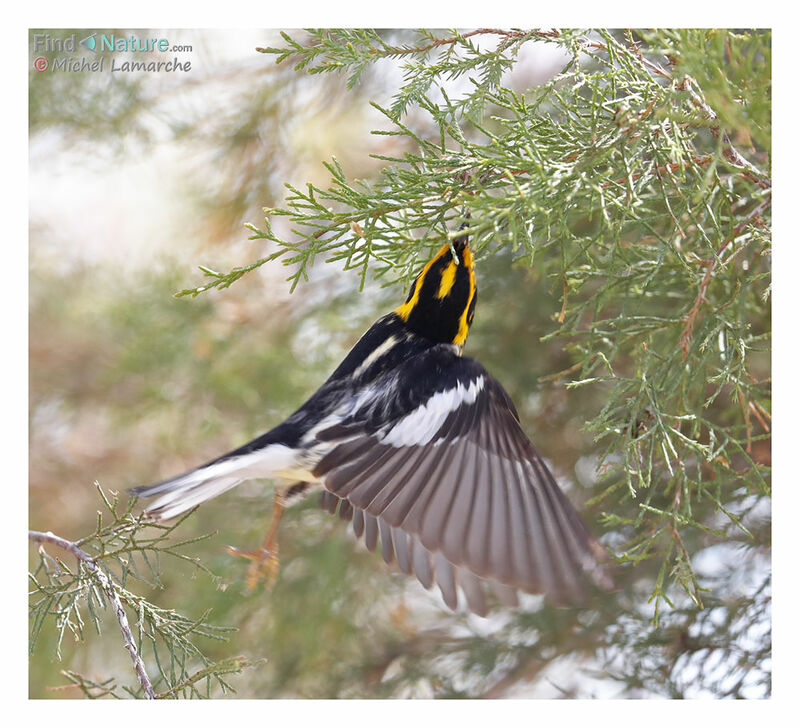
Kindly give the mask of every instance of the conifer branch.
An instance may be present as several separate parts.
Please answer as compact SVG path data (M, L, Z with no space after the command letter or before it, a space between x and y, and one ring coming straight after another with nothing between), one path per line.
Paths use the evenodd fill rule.
M772 203L770 195L757 206L740 222L734 227L734 231L730 237L725 239L719 247L712 259L697 261L705 265L705 272L692 306L685 318L685 324L680 337L680 341L684 362L688 358L695 321L703 304L706 300L706 293L711 282L713 273L724 251L740 236L742 232L753 220L757 220L762 212Z
M139 689L121 688L129 694L150 699L179 696L207 697L213 679L225 692L234 690L224 677L261 662L242 658L208 659L194 642L197 637L222 641L231 629L210 624L205 613L198 619L188 618L171 609L159 607L127 588L128 581L132 578L151 585L158 585L158 557L165 555L186 561L201 570L210 573L196 558L184 554L179 550L209 538L205 535L173 542L170 537L192 511L167 527L131 514L137 499L130 499L126 507L121 510L115 493L105 493L97 483L95 488L112 520L103 523L103 511L99 512L96 531L74 542L47 531L29 530L29 539L38 545L40 565L30 576L32 586L30 650L34 648L45 623L54 619L58 637L57 652L59 658L63 635L69 631L78 639L83 639L84 613L88 614L99 634L102 620L98 607L111 606L133 665ZM72 671L64 671L64 675L89 698L108 694L119 698L115 680L98 681L88 679ZM49 554L46 548L48 544L63 549L76 558L78 568L72 569L64 561ZM155 679L150 677L143 654L144 647L149 649L159 674ZM129 623L126 608L134 610L138 625L137 636ZM198 660L203 666L192 674L188 669ZM206 682L205 694L194 685L200 681Z
M406 284L434 248L451 238L468 213L482 296L471 345L497 366L543 452L556 452L553 463L569 480L574 461L597 464L577 474L587 520L619 562L621 592L577 610L554 609L539 600L507 612L492 634L471 627L457 614L441 613L430 630L406 629L416 610L389 610L364 595L365 582L333 577L324 611L293 612L311 581L291 571L265 625L254 612L249 627L273 638L297 618L313 629L330 616L343 628L325 634L353 651L328 670L328 649L272 638L268 676L256 684L273 695L362 696L504 696L554 683L563 695L591 695L591 675L616 682L625 697L770 696L770 508L771 42L770 31L666 29L630 31L477 28L464 31L346 29L283 33L278 48L259 48L282 66L245 78L240 109L207 113L202 125L226 164L208 214L264 208L265 222L247 226L259 251L232 269L202 266L203 277L178 295L195 295L231 285L262 265L283 265L292 291L323 261L342 267L357 283ZM199 697L207 685L247 666L237 656L212 662L193 642L226 634L205 620L176 615L128 591L128 578L159 584L158 557L169 554L195 564L190 540L181 551L168 529L158 530L118 514L77 544L112 581L123 607L136 610L132 628L158 698ZM342 92L337 75L351 88L386 59L396 61L402 79L391 89L377 72L363 88L392 100L374 107L384 118L364 148L378 165L363 164L350 145L346 162L327 160L325 181L277 188L294 162L270 141L318 116L319 90L331 97ZM88 569L65 564L42 550L32 580L31 645L45 625L80 640L89 621L99 627L109 600ZM63 671L64 678L88 697L143 695L142 685ZM343 283L340 310L326 302L322 315L305 296L296 309L322 329L378 301L355 302ZM546 79L524 53L533 44L552 54L553 74ZM364 647L357 631L364 623L387 625L388 639ZM563 657L579 666L564 686L548 667ZM283 161L267 187L260 172L275 158ZM360 565L347 560L348 577L364 578ZM347 100L354 115L364 98L357 91ZM370 300L397 298L370 288ZM254 360L251 346L237 362ZM52 122L65 123L60 105ZM234 604L217 594L213 604Z
M148 699L155 699L156 695L154 691L144 663L140 656L131 630L127 618L124 606L111 580L97 565L92 557L75 543L60 537L51 532L29 531L29 539L38 544L50 543L57 546L73 554L89 572L109 599L123 635L124 645L130 656L138 679Z

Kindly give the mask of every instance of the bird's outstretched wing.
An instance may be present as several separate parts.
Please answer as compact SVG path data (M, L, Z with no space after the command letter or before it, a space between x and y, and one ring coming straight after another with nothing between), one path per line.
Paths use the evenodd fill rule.
M409 393L404 401L382 397L367 401L345 421L317 433L318 441L332 445L313 471L326 488L322 504L353 520L356 535L364 534L368 548L376 548L379 535L385 560L396 559L403 572L414 573L427 588L435 581L449 606L456 607L459 585L472 612L486 613L482 582L489 585L503 602L515 603L517 590L546 594L559 604L580 600L589 581L605 586L608 581L598 560L603 553L521 428L515 408L500 384L477 361L456 355L452 347L441 345L426 351L394 375L408 380L384 391Z

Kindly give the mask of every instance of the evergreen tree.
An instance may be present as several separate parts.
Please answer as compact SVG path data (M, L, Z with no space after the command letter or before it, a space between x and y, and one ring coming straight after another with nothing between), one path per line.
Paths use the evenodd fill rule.
M533 597L517 610L500 610L491 623L440 610L433 619L418 618L433 608L399 577L389 576L307 505L295 516L281 579L269 598L269 615L258 616L255 600L237 604L218 593L207 602L241 629L243 646L260 633L259 651L234 665L237 671L263 655L270 662L235 679L245 696L332 697L566 695L765 697L770 695L770 112L770 33L723 30L531 31L482 28L468 32L325 30L283 35L278 46L258 49L295 85L322 75L346 79L354 104L376 85L384 63L395 64L403 77L389 104L372 103L383 119L379 173L357 180L337 158L325 162L326 183L288 184L285 197L270 199L265 222L248 226L263 256L224 273L203 265L203 280L179 293L191 297L232 286L255 269L285 264L303 316L323 329L336 311L349 319L331 325L356 337L353 288L315 298L303 290L329 284L318 262L335 262L370 299L370 310L397 305L416 270L468 218L482 295L467 349L507 386L536 445L551 461L614 560L618 589L597 603L565 610ZM545 44L562 66L537 84L525 83L518 72L526 53ZM36 574L35 633L50 614L38 599L64 591L63 571ZM203 670L188 661L178 672L160 669L162 694ZM214 523L213 511L236 512L236 500L201 508L197 529ZM230 673L224 645L202 660ZM337 358L332 351L315 363L320 369ZM77 601L59 628L74 624ZM77 598L95 593L69 582ZM100 525L98 557L108 558ZM253 505L243 496L238 519ZM166 641L172 659L182 648ZM116 576L125 585L127 565ZM335 667L322 655L336 653Z

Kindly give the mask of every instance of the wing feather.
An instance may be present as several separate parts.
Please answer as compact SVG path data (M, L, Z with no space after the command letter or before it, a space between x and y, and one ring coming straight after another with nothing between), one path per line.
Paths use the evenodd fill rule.
M477 448L468 448L465 438L459 443L460 451L460 458L463 469L457 496L452 502L448 520L444 527L440 537L442 551L450 555L454 563L462 564L466 561L467 538L469 533L468 529L471 520L477 484L476 478L468 475L474 472L474 460L478 454Z
M459 563L463 557L464 529L469 520L464 517L464 508L458 505L463 502L471 510L472 494L474 483L469 474L469 448L467 437L462 433L467 433L474 428L476 407L461 407L453 413L451 427L446 433L438 433L442 437L452 436L452 444L447 447L455 464L445 469L442 474L443 485L437 492L438 500L432 499L421 526L422 542L429 548L436 550L443 550L454 563ZM449 534L455 545L443 545Z
M353 527L357 537L364 536L367 548L374 551L380 538L382 554L387 563L396 562L402 572L415 576L426 589L430 589L434 584L438 586L445 604L453 609L459 608L458 590L462 592L468 609L479 616L487 616L489 609L487 593L492 594L504 605L513 607L518 606L517 588L489 578L481 578L465 567L453 564L440 552L429 551L418 538L398 528L391 526L379 517L371 517L356 507L345 511L353 521ZM335 499L334 512L338 504L340 515L347 502L329 494ZM321 499L321 507L329 509L327 499Z
M448 450L444 450L441 458L431 457L429 453L423 453L423 460L414 477L406 482L403 488L399 490L388 504L381 515L394 526L399 526L403 525L406 529L410 528L408 519L412 508L417 502L423 492L435 478L438 472L443 471L448 465L450 459L444 460Z
M365 532L364 536L366 548L370 551L374 551L377 543L378 530L377 525L377 521L375 517L366 513L364 514L365 528Z
M443 598L448 607L454 610L458 607L458 597L456 589L456 585L454 569L452 565L440 552L436 552L433 557L436 580L441 592Z
M320 507L327 511L331 514L335 514L336 508L340 501L334 494L327 491L321 491L319 498Z
M392 527L392 533L394 550L399 568L406 574L412 574L409 547L409 540L410 536L405 532L398 528Z
M354 509L353 518L352 520L353 524L353 531L357 538L360 538L364 532L365 523L364 522L364 516L363 512L359 509Z
M531 567L531 555L525 545L531 543L531 536L528 531L524 515L523 497L520 484L515 476L513 464L507 460L504 469L504 484L507 494L508 519L507 523L508 541L508 558L514 582L520 584L531 584L535 582L535 575Z
M525 519L529 529L531 537L528 548L531 567L534 574L527 584L530 587L537 587L533 591L547 591L553 589L556 582L554 572L554 566L550 551L550 547L544 523L547 516L542 510L536 487L523 486L524 494ZM530 464L526 462L518 464L523 483L528 483L532 477Z
M459 495L459 489L464 463L463 457L458 457L460 449L458 445L447 447L447 452L441 459L448 459L448 465L442 468L440 476L424 513L421 518L419 530L422 542L429 550L435 551L440 549L443 537L447 530L447 524L453 502ZM462 524L455 524L456 529L464 528Z
M430 466L431 460L428 453L422 448L412 448L404 460L396 464L398 469L388 474L382 486L370 502L361 506L374 513L383 515L388 505L392 503L396 496L407 490L407 485L412 476L424 483L424 479L419 476L420 467Z
M512 587L495 581L490 581L490 586L494 594L503 605L509 607L517 607L519 603L517 590Z
M457 571L458 580L465 597L468 608L473 612L479 616L486 616L488 613L488 606L483 588L479 579L465 568L459 567Z
M341 500L339 510L339 515L342 520L351 520L353 513L353 506L347 500Z
M396 449L379 443L370 442L369 438L360 438L365 441L360 443L364 450L364 455L355 459L349 459L346 454L339 456L339 448L353 445L348 442L336 447L320 461L314 472L329 472L325 487L341 497L345 497L360 484L369 482L385 463L391 463L397 454Z
M490 474L488 464L488 455L485 451L476 450L475 481L475 497L469 525L466 536L466 554L465 563L469 565L472 571L481 576L488 575L488 549L490 533L492 504Z
M512 533L512 524L509 506L509 488L514 485L508 481L506 466L509 461L500 438L503 429L494 422L487 422L487 439L497 455L490 460L491 473L490 478L490 490L492 498L492 521L489 545L489 572L504 583L512 583L519 580L519 574L515 573L512 557L512 537L517 535Z
M565 546L558 519L558 513L550 496L550 489L545 486L540 486L534 490L542 517L542 526L548 543L549 562L553 567L552 571L553 577L552 593L558 601L563 601L572 591L574 587L572 576L576 576L573 562Z
M431 587L433 582L433 576L431 568L431 563L430 554L416 538L412 540L412 562L414 571L418 579L427 590Z
M584 593L584 571L597 573L597 545L520 426L514 406L502 388L477 362L447 352L433 366L429 361L425 378L397 382L395 390L408 393L403 399L368 403L348 417L347 427L328 430L333 436L350 438L328 443L326 452L313 471L330 493L344 500L339 512L343 518L352 517L355 535L363 535L368 549L375 550L380 535L382 556L388 562L396 559L400 570L415 574L426 589L437 583L448 606L456 606L460 587L472 612L486 612L486 586L505 604L517 603L517 589L532 593L550 593L558 602L578 600Z
M394 552L391 529L391 526L382 519L378 518L378 526L381 539L382 552L382 556L386 564L388 564L392 562L394 558Z
M422 520L430 502L439 485L440 478L450 465L453 455L451 448L440 449L426 451L433 467L424 470L425 478L414 478L415 485L409 485L416 493L416 497L408 503L408 513L398 525L406 530L419 535L422 527Z
M408 464L401 460L397 460L396 453L389 452L384 455L377 464L370 464L371 459L365 456L358 464L365 463L369 475L365 477L361 476L350 480L337 495L345 495L349 501L355 506L363 509L370 513L376 513L373 509L368 508L369 504L377 497L380 492L392 484L398 478L398 474Z

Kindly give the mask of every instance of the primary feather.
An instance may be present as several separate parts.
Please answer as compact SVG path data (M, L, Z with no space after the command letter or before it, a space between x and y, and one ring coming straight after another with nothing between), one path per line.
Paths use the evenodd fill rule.
M427 586L437 583L448 606L457 607L459 588L470 611L485 615L487 589L505 604L516 604L518 591L547 594L557 602L573 602L585 596L587 581L609 586L601 562L603 554L521 428L514 405L500 384L475 360L460 355L474 313L477 294L472 257L464 235L455 241L456 262L446 244L416 277L405 303L376 322L361 338L321 388L282 424L243 446L192 471L133 492L144 497L158 496L146 511L157 519L171 518L252 478L276 478L294 482L292 493L306 492L311 486L322 490L322 505L349 521L371 551L380 545L382 556Z

